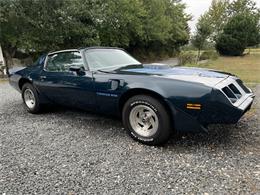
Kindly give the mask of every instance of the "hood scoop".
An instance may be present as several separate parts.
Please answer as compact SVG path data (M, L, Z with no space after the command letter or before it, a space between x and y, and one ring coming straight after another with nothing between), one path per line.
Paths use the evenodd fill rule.
M143 64L143 67L149 69L161 70L164 69L170 69L170 66L166 64L154 63L150 64Z

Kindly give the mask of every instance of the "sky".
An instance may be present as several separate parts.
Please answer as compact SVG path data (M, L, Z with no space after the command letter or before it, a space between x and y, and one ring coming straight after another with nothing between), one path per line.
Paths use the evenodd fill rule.
M213 0L181 0L187 5L186 12L192 15L193 17L192 21L189 22L189 26L190 26L192 32L196 31L195 30L195 26L200 16L201 15L207 11L211 4L211 1ZM255 0L255 1L260 9L260 0Z

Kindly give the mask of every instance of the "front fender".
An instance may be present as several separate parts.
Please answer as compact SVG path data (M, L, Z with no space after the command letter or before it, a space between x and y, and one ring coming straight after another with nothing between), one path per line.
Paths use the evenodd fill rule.
M125 86L123 91L124 91L123 95L129 91L137 89L139 93L143 91L145 92L149 91L152 93L156 94L162 98L165 102L170 110L175 130L180 132L197 131L195 132L202 131L206 131L206 128L197 120L201 111L202 110L191 110L187 109L187 104L193 103L196 104L202 104L202 109L211 96L212 88L207 86L198 84L199 83L186 82L171 80L156 80L149 82L136 82Z
M19 87L19 82L22 77L21 75L15 74L11 74L9 77L9 81L10 85L16 89L17 91L21 92L20 88Z

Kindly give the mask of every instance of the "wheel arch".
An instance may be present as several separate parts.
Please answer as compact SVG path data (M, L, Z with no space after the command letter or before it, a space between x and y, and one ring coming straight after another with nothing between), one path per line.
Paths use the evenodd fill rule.
M130 89L123 94L121 96L119 100L119 107L120 115L122 115L123 108L126 102L132 97L138 95L147 95L152 97L158 100L162 103L165 108L171 119L174 119L174 117L171 109L170 106L162 95L152 90L141 88L132 88L134 89ZM172 124L173 126L173 121Z
M25 83L29 83L32 84L32 81L27 78L21 78L18 83L18 86L21 91L22 89L22 88Z

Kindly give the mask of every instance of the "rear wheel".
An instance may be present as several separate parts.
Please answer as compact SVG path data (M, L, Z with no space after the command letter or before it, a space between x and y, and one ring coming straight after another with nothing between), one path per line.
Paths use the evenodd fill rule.
M29 83L25 83L22 87L22 96L24 104L28 112L35 114L40 112L40 103L38 94L36 90L33 86L33 85Z
M124 125L131 137L136 140L142 143L150 145L159 145L167 142L170 137L171 127L170 118L163 104L158 100L150 96L144 95L138 95L131 98L125 103L122 116Z

